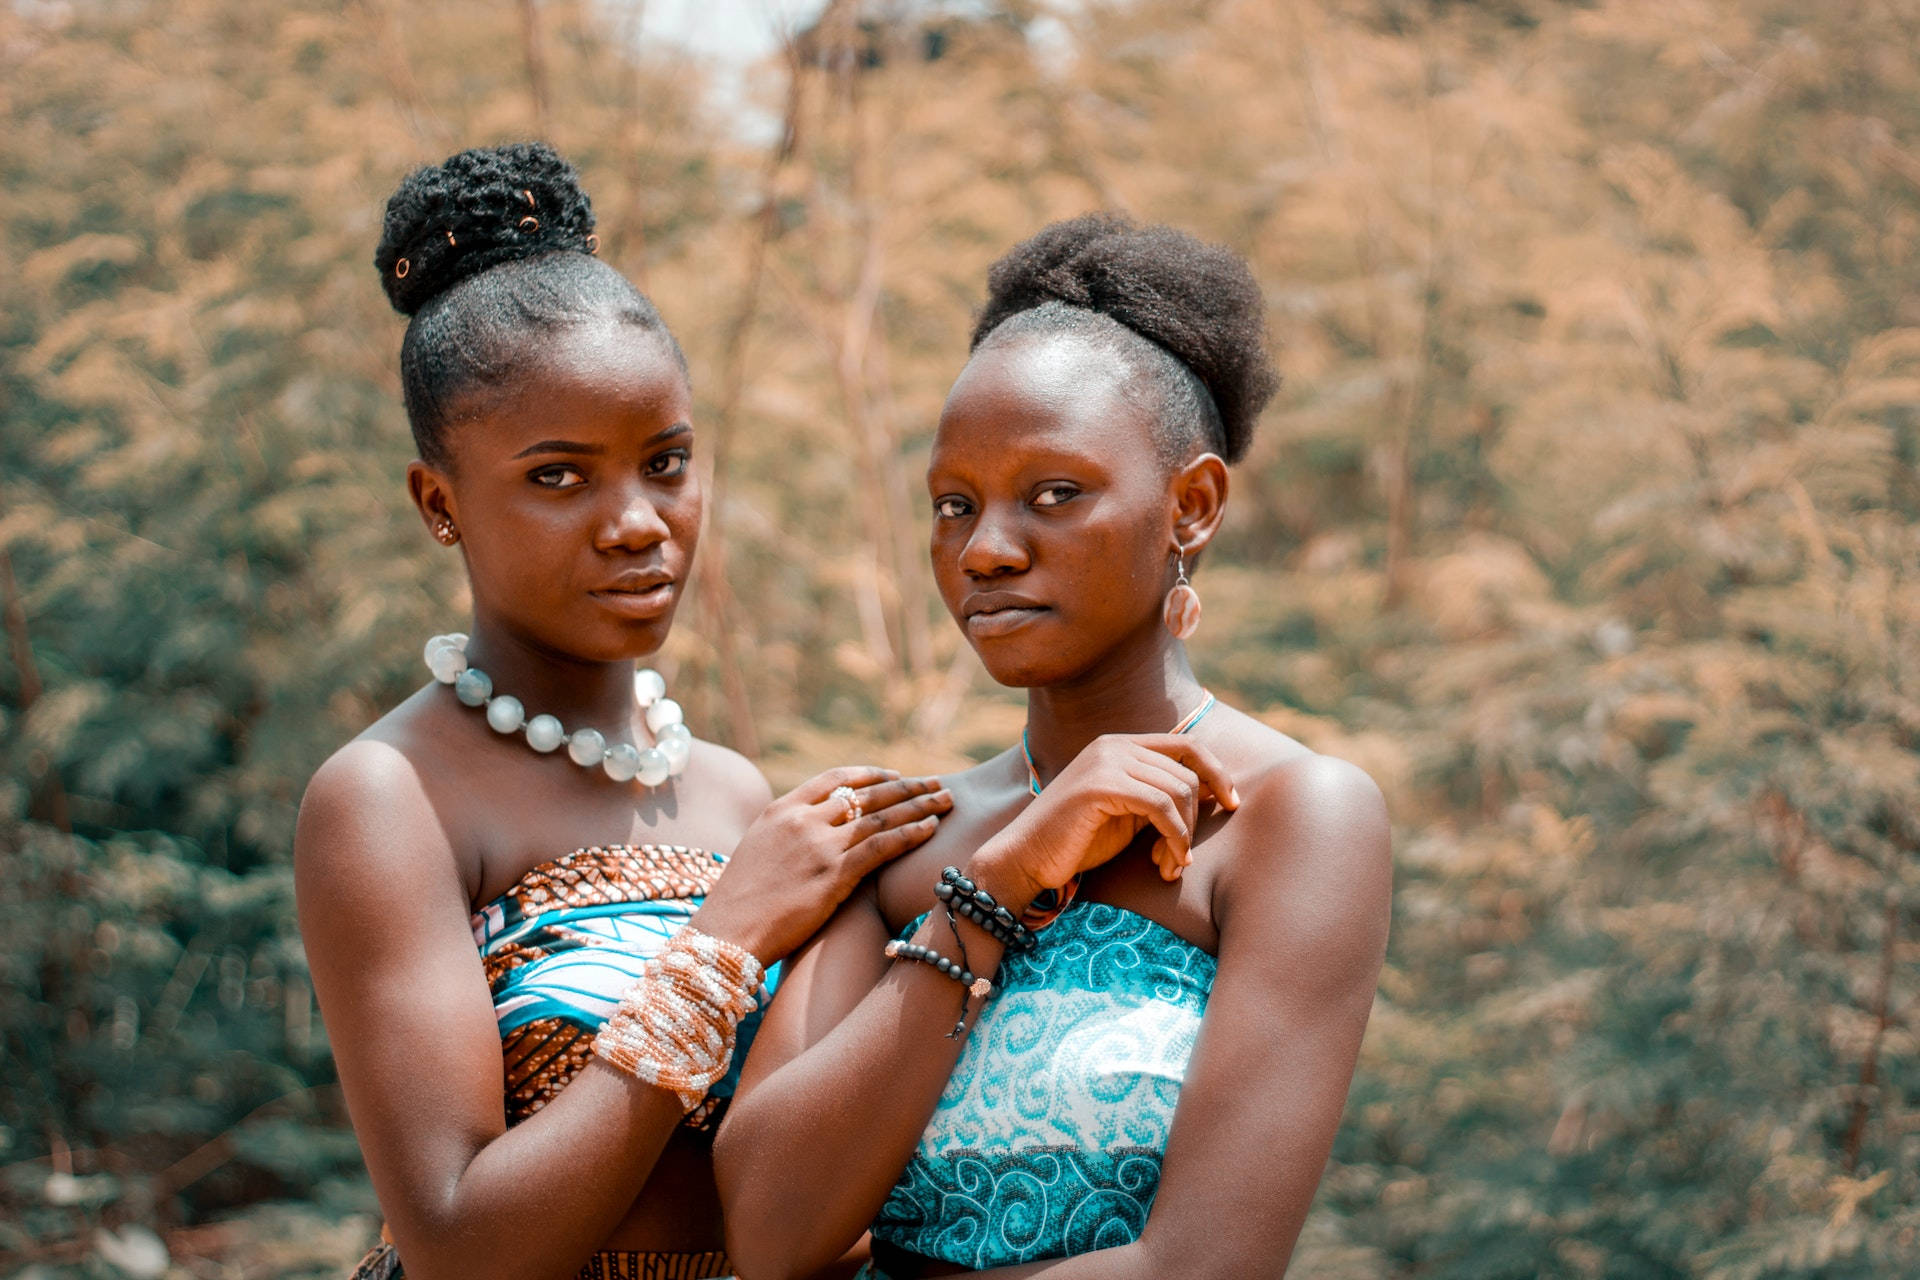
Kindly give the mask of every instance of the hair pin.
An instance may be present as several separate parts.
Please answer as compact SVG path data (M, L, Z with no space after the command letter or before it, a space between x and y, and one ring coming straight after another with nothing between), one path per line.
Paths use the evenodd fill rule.
M522 193L526 200L530 208L538 208L530 189L523 189Z
M394 267L394 273L397 279L405 279L409 273L410 265L409 259L402 257L396 263Z
M540 222L534 217L528 214L519 220L518 227L523 233L531 234L538 231Z
M596 233L589 233L585 241L587 252L590 254L597 254L599 243L599 238Z
M449 243L450 247L457 247L457 241L453 233L449 230L444 232Z

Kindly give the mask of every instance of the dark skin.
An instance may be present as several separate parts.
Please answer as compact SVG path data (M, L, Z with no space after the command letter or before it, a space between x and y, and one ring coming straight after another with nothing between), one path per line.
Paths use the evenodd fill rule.
M696 742L685 774L655 789L613 780L488 729L483 716L431 682L330 758L313 779L301 808L294 860L302 932L357 1137L409 1277L571 1277L595 1250L690 1252L723 1247L708 1139L682 1128L678 1099L594 1060L548 1106L509 1130L505 1121L501 1038L468 917L539 864L581 846L656 842L733 854L693 924L771 963L797 948L877 865L928 838L951 799L936 779L906 779L875 767L831 770L776 801L751 763L716 744ZM430 531L454 531L473 587L468 659L527 707L644 747L652 742L633 700L635 661L661 647L692 562L702 511L686 375L660 336L611 321L588 321L532 345L508 385L465 406L450 434L448 465L412 464L408 488ZM867 816L850 823L828 793L841 782L856 787Z
M1218 530L1228 483L1224 463L1205 452L1172 469L1156 455L1149 407L1114 356L1073 335L1042 335L982 347L949 394L927 478L935 509L931 559L944 600L995 679L1028 688L1032 751L1045 791L1033 798L1018 746L949 780L955 809L928 843L881 871L798 957L759 1039L715 1152L733 1259L747 1280L803 1275L865 1230L915 1148L963 1046L947 1038L960 1000L956 984L924 965L886 960L883 944L928 907L941 866L955 863L1015 910L1082 871L1081 896L1143 914L1219 958L1218 974L1176 1113L1158 1194L1141 1238L1130 1245L990 1273L1057 1278L1281 1275L1308 1210L1341 1115L1385 949L1390 893L1389 829L1379 791L1365 775L1222 705L1184 737L1164 733L1205 697L1160 613L1182 547L1190 564ZM959 923L971 970L992 974L1002 950L982 929ZM886 1255L875 1255L896 1276L952 1274L960 1268ZM943 918L922 926L914 940L952 952ZM834 1178L795 1178L793 1169L824 1167Z

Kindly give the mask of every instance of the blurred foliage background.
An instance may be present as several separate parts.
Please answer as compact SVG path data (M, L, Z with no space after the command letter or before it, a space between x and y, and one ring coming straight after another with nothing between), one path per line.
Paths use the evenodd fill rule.
M1380 780L1399 828L1395 932L1349 1113L1293 1271L1333 1279L1920 1276L1920 471L1920 4L1913 0L834 0L728 98L709 66L638 37L638 7L555 0L12 0L0 8L0 606L0 1271L24 1275L336 1276L377 1221L332 1077L291 914L287 855L296 801L313 766L419 681L419 643L463 614L460 575L403 503L398 335L369 265L383 199L405 170L471 144L543 135L580 163L601 218L603 252L655 295L691 357L715 496L696 587L662 663L698 729L758 756L777 786L849 757L948 768L999 750L1019 731L1021 703L983 678L929 591L918 472L990 260L1046 220L1103 205L1177 223L1246 253L1264 282L1286 385L1237 481L1228 534L1198 582L1208 609L1195 660L1223 697Z

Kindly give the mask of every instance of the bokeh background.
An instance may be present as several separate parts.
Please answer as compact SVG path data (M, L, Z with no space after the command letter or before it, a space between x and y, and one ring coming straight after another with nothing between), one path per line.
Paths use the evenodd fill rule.
M1021 703L982 677L929 590L919 471L990 260L1046 220L1101 206L1176 223L1244 252L1264 282L1285 385L1237 482L1227 534L1198 579L1208 614L1193 655L1222 697L1378 778L1397 822L1395 932L1348 1114L1293 1272L1327 1280L1920 1276L1920 532L1920 2L1896 0L832 0L767 23L764 57L716 61L655 33L639 0L6 0L0 34L0 1272L22 1276L337 1277L377 1225L292 924L287 855L302 782L322 758L421 680L420 643L463 616L461 575L404 504L398 337L369 262L384 198L405 170L471 144L545 136L579 162L600 215L603 254L651 290L689 353L715 495L696 587L661 663L698 730L756 755L777 786L852 757L944 769L996 752L1019 732Z

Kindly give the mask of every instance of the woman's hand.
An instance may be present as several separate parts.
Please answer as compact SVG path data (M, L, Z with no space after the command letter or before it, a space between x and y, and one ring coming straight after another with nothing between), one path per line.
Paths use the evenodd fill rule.
M1230 811L1239 805L1237 794L1216 755L1187 735L1104 735L1087 746L1010 825L982 847L971 862L1003 901L1018 909L1044 890L1060 888L1078 874L1114 858L1147 825L1158 831L1151 855L1165 880L1176 879L1191 861L1191 846L1203 805L1211 801Z
M895 771L863 766L827 770L771 802L740 839L723 874L692 922L704 931L744 947L765 965L781 959L818 931L863 878L879 866L924 843L935 831L940 815L951 809L952 797L936 777L903 778ZM840 787L853 791L851 804Z

